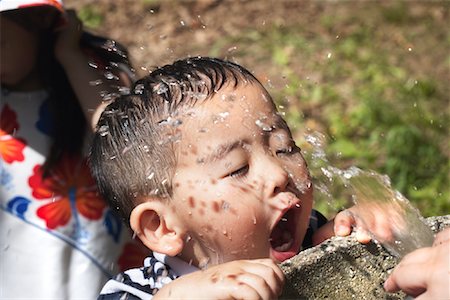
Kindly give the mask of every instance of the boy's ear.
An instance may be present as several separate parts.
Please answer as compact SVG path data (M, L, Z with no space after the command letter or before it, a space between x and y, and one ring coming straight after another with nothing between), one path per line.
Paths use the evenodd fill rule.
M153 251L171 256L175 256L183 250L184 244L184 233L178 225L178 219L174 212L165 204L160 199L149 199L144 202L137 205L132 211L130 217L130 224L132 229L144 244L145 246Z

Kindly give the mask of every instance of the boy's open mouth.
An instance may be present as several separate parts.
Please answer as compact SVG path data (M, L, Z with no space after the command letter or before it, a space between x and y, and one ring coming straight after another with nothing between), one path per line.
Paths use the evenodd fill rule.
M280 262L285 260L297 254L298 250L298 238L296 235L296 228L297 224L296 221L298 216L297 214L300 210L297 208L291 208L285 213L274 227L270 236L270 243L272 248L271 252L275 259L279 260Z

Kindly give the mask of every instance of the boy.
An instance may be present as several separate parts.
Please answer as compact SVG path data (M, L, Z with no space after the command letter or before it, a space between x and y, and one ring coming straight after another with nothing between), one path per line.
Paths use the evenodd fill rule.
M339 213L334 221L323 226L308 238L306 229L317 229L317 217L312 219L312 185L305 160L293 140L288 126L278 112L270 96L259 81L247 70L233 63L211 58L188 58L160 68L136 83L132 95L118 99L104 111L99 122L91 151L91 167L102 194L123 216L140 239L153 253L144 262L144 268L126 271L104 286L100 299L118 298L126 294L141 298L162 297L273 299L282 291L284 276L276 264L292 257L305 247L312 246L308 239L317 244L335 233L348 236L356 222L350 213ZM366 243L370 238L362 230L356 238Z

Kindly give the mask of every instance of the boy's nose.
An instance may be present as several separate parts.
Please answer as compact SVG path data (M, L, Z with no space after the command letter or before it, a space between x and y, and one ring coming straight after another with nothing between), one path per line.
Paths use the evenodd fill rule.
M263 177L266 177L265 184L265 192L267 196L272 196L276 195L280 192L285 191L289 181L289 175L284 166L275 158L271 158L268 162L267 168L263 168Z

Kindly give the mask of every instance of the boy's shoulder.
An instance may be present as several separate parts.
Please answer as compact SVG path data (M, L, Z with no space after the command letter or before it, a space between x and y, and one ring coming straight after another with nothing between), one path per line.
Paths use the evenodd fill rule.
M151 254L145 258L143 267L130 269L117 275L106 283L97 299L136 299L150 298L164 285L178 277L170 265L166 263L164 259L162 259L153 253L149 253Z
M103 288L98 299L112 300L113 299L149 299L155 294L165 285L185 274L199 270L176 257L170 257L160 253L152 252L145 258L143 266L139 268L130 269L119 274L114 278L108 281Z

